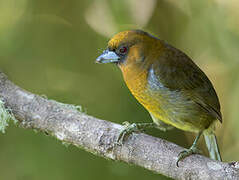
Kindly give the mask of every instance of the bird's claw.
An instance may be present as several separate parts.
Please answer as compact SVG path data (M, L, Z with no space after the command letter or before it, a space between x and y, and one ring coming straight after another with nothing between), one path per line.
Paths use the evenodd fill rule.
M180 161L189 156L193 154L201 154L201 151L195 147L190 147L189 149L182 151L178 154L178 158L176 164L178 168L179 166L179 161Z
M123 122L123 125L124 127L121 131L117 139L116 144L118 145L122 145L125 138L125 137L129 135L133 132L140 132L140 130L136 123L134 123L130 124L130 123L126 121L127 122Z

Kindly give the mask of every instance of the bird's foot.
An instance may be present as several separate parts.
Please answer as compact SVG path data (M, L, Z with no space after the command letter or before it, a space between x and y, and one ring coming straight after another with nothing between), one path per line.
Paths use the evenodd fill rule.
M180 161L189 156L193 154L201 154L201 151L195 146L193 146L188 149L183 151L178 154L178 158L176 164L178 168L179 166L179 161Z
M116 144L118 145L122 145L126 137L130 135L131 133L136 132L141 132L143 130L141 126L140 127L141 123L134 123L130 124L130 123L126 121L127 122L123 122L123 124L124 128L121 131L117 139Z

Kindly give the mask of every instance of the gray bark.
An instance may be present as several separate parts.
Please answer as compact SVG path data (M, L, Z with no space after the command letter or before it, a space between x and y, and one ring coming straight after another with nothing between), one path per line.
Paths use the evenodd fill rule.
M14 84L2 73L0 73L0 97L5 103L6 108L11 109L13 114L17 119L22 127L41 131L54 136L61 141L75 145L99 156L114 160L121 161L143 167L151 171L176 179L198 179L202 180L239 179L239 162L234 162L228 163L215 161L201 155L192 155L179 162L179 167L176 166L177 154L185 149L184 148L162 139L154 137L141 133L134 133L128 137L122 146L113 146L123 126L107 121L98 119L78 111L72 106L65 105L28 92L20 88Z

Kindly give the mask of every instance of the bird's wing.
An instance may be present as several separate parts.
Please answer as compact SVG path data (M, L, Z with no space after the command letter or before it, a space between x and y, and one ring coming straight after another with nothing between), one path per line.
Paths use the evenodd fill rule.
M153 68L154 72L161 84L173 91L180 91L185 97L189 98L204 109L206 111L213 115L214 117L222 122L222 118L220 110L220 106L218 98L213 86L210 81L201 69L185 54L179 50L171 46L166 45L165 49L153 64Z

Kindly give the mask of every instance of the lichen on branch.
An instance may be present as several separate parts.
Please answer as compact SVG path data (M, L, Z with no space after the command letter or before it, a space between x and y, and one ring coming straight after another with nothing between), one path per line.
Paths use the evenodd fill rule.
M0 99L0 132L5 133L6 129L6 127L10 124L8 123L12 120L15 124L17 121L14 116L11 112L11 110L10 109L6 109L4 105L4 103L2 99Z

